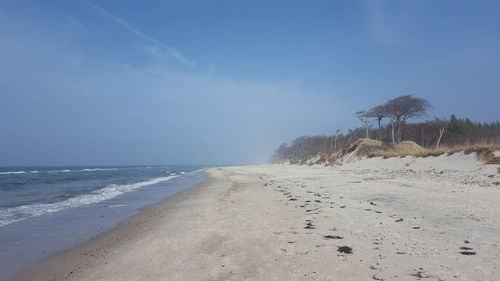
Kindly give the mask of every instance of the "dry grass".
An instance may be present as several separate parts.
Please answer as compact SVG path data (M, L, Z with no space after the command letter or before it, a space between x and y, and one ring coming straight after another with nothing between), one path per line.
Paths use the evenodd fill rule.
M451 155L455 153L462 152L465 154L476 153L478 158L488 164L500 164L500 157L495 157L495 151L500 151L500 144L475 144L477 145L459 146L449 147L445 147L437 149L429 149L425 152L415 156L419 157L438 156L446 154L447 155Z
M375 157L382 157L386 158L393 157L402 157L415 154L422 153L426 151L424 148L413 142L409 141L404 141L400 143L396 144L384 143L380 141L376 140L368 139L361 139L357 141L357 142L350 146L342 152L340 154L344 155L355 151L356 155L360 157L366 156L370 158Z
M455 153L462 152L465 154L476 153L478 158L488 164L500 164L500 157L495 156L495 151L500 151L500 144L481 144L464 146L446 147L435 149L426 149L411 141L404 141L398 144L392 144L370 139L360 139L355 143L339 151L333 153L329 156L330 162L335 162L335 158L336 160L349 153L355 152L357 157L363 157L365 156L369 158L376 157L382 157L386 158L395 157L403 157L412 155L418 157L423 157L447 155L451 155Z
M421 153L423 153L427 150L414 142L410 141L403 141L403 142L396 144L386 144L384 150L377 150L373 151L374 156L375 155L382 156L386 158L391 157L404 157L410 155L415 155Z

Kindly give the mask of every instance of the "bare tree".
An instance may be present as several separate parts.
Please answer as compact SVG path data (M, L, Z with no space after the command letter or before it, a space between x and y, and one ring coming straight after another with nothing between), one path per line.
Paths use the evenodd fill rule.
M438 149L443 135L445 129L444 128L440 128L439 131L439 137L436 144L436 149Z
M404 95L388 101L384 106L386 110L387 116L391 117L391 126L392 142L400 142L402 138L402 133L404 124L408 119L416 117L425 115L428 109L432 107L430 103L426 100L422 98L416 98L411 95ZM395 134L395 130L397 127L397 134Z
M337 150L337 142L339 135L339 134L341 130L339 129L336 130L335 139L335 148L333 149Z
M361 111L356 112L356 115L360 121L364 124L366 134L366 138L369 138L369 119L370 117L367 111L363 110Z
M337 129L333 136L330 137L330 148L329 152L332 152L337 150L337 142L338 136L341 130L339 129Z
M388 117L388 114L387 109L385 105L380 105L371 109L367 112L367 116L370 118L373 118L377 120L378 124L378 138L380 141L381 137L381 122L383 119Z

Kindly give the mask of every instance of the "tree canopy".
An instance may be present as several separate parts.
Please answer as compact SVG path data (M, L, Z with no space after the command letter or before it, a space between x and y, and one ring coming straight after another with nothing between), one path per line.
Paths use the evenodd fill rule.
M427 115L427 111L433 106L426 100L409 95L403 95L367 110L361 110L355 113L362 123L362 127L350 129L344 134L337 130L336 134L331 136L306 136L297 138L290 144L283 144L276 150L271 158L272 163L284 160L297 161L322 153L327 154L353 143L359 139L369 136L376 136L380 140L386 142L396 142L404 140L411 140L424 147L435 147L439 139L441 145L449 147L458 145L485 144L500 143L500 122L498 121L488 123L474 122L467 118L459 118L453 114L447 119L435 118L431 120L414 123L406 123L410 119ZM378 121L378 128L374 129L370 126L370 119ZM382 124L383 119L389 119L389 124Z

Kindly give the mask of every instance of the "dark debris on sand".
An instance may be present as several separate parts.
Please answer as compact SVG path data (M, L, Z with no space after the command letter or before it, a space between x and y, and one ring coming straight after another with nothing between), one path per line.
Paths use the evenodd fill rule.
M337 250L339 252L348 254L352 254L352 248L348 246L339 246Z

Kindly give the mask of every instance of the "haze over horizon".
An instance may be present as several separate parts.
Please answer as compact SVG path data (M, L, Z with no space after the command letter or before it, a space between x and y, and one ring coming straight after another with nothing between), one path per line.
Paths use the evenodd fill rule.
M264 162L279 144L303 135L331 134L337 129L345 130L361 125L354 115L356 111L372 107L397 96L410 93L430 101L434 108L427 118L446 117L452 114L482 122L499 120L500 78L500 1L314 1L259 1L255 0L195 1L67 1L57 0L49 2L4 0L0 2L0 132L0 166L37 165L86 165L213 164L239 164Z

